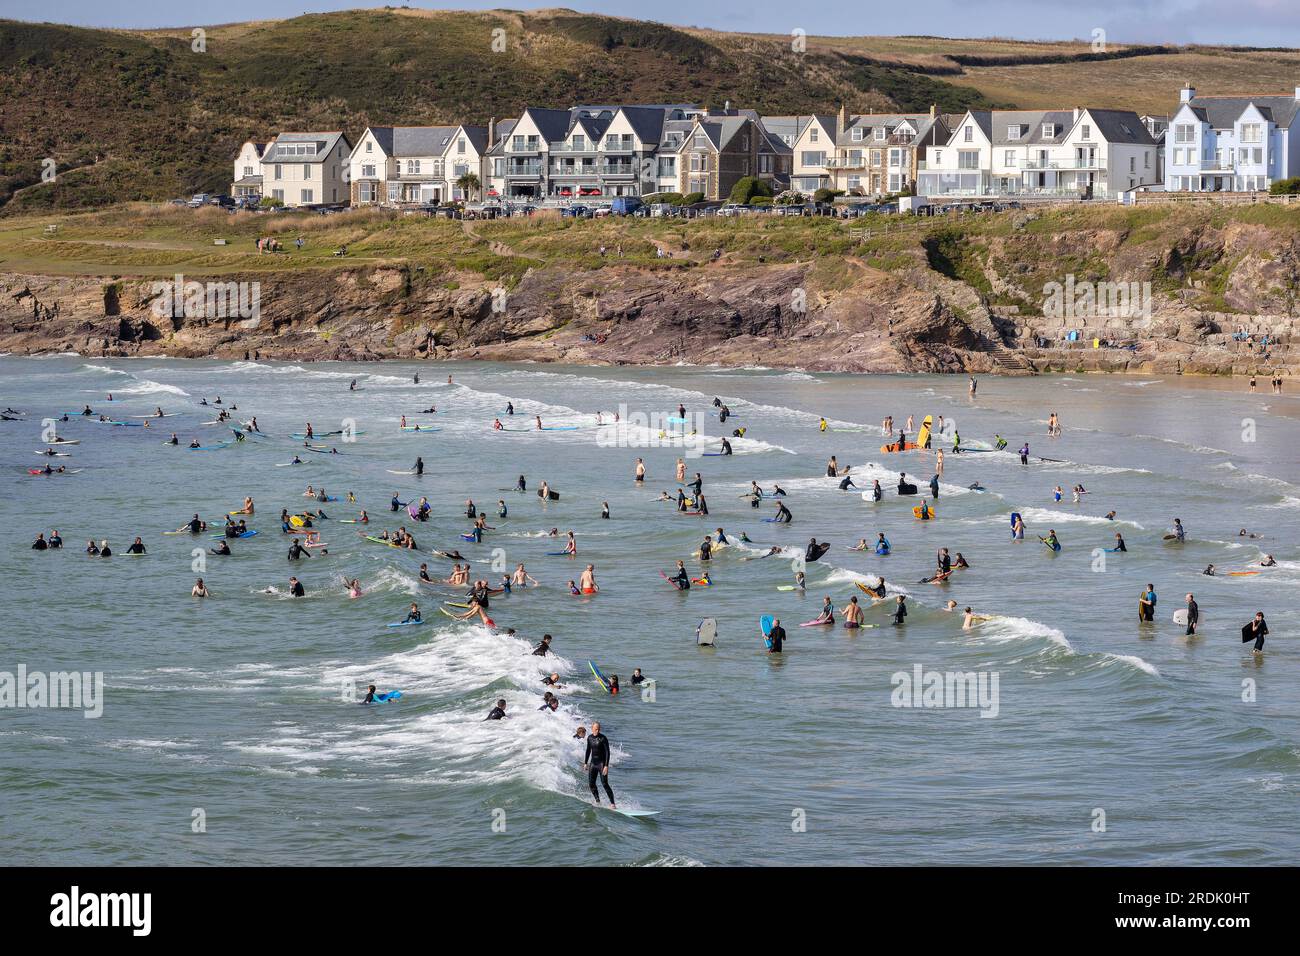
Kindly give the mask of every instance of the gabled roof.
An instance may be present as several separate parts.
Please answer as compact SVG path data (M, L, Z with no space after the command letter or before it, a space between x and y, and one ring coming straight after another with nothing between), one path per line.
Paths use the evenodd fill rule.
M627 120L636 135L642 143L650 144L658 142L668 117L675 114L669 110L661 107L652 107L631 106L623 107L620 111Z
M487 149L488 126L473 126L463 125L458 128L466 137L477 153L482 154Z
M530 107L525 109L520 119L527 117L532 120L542 138L548 143L563 140L570 128L570 110L535 108Z
M1270 111L1272 121L1279 126L1290 127L1300 104L1294 94L1266 94L1262 95L1196 95L1188 102L1201 120L1209 123L1213 129L1230 129L1245 110L1253 104L1262 111Z
M1141 145L1155 145L1155 141L1145 123L1132 111L1087 108L1083 115L1091 116L1099 133L1108 143L1125 143Z
M323 162L334 150L335 146L341 142L350 151L351 147L341 130L327 132L281 132L262 157L264 162L273 163L306 163ZM315 154L310 156L300 155L286 155L285 146L302 143L314 143L316 147Z

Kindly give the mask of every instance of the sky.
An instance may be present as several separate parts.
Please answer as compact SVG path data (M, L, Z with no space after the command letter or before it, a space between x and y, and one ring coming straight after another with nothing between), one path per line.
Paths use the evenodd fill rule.
M926 0L922 3L899 3L888 0L841 0L810 5L788 0L722 0L704 5L697 0L594 0L537 4L682 25L740 31L788 34L798 27L810 35L888 35L919 34L953 37L1011 37L1023 39L1090 39L1099 28L1110 42L1235 44L1274 47L1300 47L1300 0L984 0ZM256 19L286 18L306 13L368 6L361 0L169 0L0 0L0 17L88 26L137 28L206 25ZM455 0L447 5L412 3L418 7L463 9L528 8L516 0Z

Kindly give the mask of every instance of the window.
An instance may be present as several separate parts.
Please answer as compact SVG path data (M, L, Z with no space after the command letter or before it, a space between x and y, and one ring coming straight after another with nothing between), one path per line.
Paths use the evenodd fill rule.
M658 163L658 175L662 177L676 176L676 157L660 157Z
M1020 124L1007 126L1007 136L1008 140L1019 140L1022 134Z
M586 142L584 135L574 135L571 144L571 148L575 151L585 151Z
M1056 135L1056 131L1055 124L1051 123L1044 123L1042 126L1042 134L1044 137L1051 138Z
M309 180L312 178L312 166L308 164L304 164L302 168L302 178Z
M1175 142L1184 144L1195 142L1195 134L1193 124L1177 124L1175 127Z
M313 190L309 189L302 189L300 193L301 198L300 201L304 204L309 204L313 202Z
M272 198L283 201L284 197L284 192L280 189L272 189Z
M1151 155L1150 151L1144 151L1144 169L1150 169L1151 163Z
M942 149L933 149L932 152L934 163L937 166L942 164Z
M1090 139L1090 125L1086 124L1082 124L1081 129L1080 138L1084 140Z
M877 166L881 165L882 155L882 151L878 149L872 149L870 152L870 165Z
M376 177L376 166L372 164L362 166L362 177L372 178Z
M1241 142L1246 143L1261 143L1263 139L1262 124L1256 123L1243 123L1241 126Z
M819 132L816 126L810 128L809 132L810 134L809 139L810 143L818 143L818 136Z
M902 165L904 151L900 149L891 149L888 151L889 155L889 167L897 167Z
M960 150L958 153L958 169L979 169L979 151L975 150Z
M822 151L805 151L801 153L801 163L805 166L825 166L826 154Z
M406 175L420 175L420 159L408 159L406 165Z
M973 141L973 127L969 125L963 128L963 141L968 143Z
M462 137L463 138L458 139L457 150L457 154L465 154L467 147L467 143L466 139Z
M249 177L254 175L253 171L254 167L250 166L244 166L243 169L243 176Z
M856 142L861 142L863 131L861 127L856 127L851 130L851 141Z
M1016 166L1015 157L1015 151L1011 149L1004 150L1004 166L1010 168Z
M276 180L280 180L282 177L282 165L276 164L273 168L273 178Z
M358 187L358 200L364 203L375 202L377 199L377 187L375 183L369 182L361 182Z
M770 174L773 168L772 163L773 157L769 154L764 154L759 157L759 172L762 174Z
M886 139L887 131L885 127L881 126L875 128L874 136L877 141L882 141Z
M511 143L511 151L522 151L525 149L526 139L523 135L513 135Z
M851 190L860 188L861 181L861 177L857 175L848 176L847 183L847 187Z
M1130 156L1129 161L1129 172L1136 172L1136 157Z
M365 146L365 152L370 154L373 150L373 144L371 140L367 140Z

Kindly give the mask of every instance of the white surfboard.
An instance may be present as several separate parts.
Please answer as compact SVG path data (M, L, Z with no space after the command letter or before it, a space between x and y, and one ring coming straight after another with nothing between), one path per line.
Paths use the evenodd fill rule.
M697 646L715 646L715 640L717 629L716 620L712 618L706 618L700 622L697 628Z
M1184 626L1188 624L1188 612L1186 608L1182 608L1174 611L1172 618L1173 623ZM1202 619L1198 614L1198 626Z

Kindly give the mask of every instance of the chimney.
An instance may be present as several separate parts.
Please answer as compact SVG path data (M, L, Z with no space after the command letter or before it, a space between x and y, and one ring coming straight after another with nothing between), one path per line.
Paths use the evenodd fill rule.
M844 103L842 101L840 108L838 118L838 132L842 133L847 129L848 123L848 118L847 109Z
M1180 93L1180 103L1187 103L1196 96L1196 89L1189 84L1185 84ZM1296 92L1300 93L1300 89Z
M493 147L496 141L495 129L495 119L494 116L489 118L487 133L487 148L489 149Z
M1300 85L1295 87L1295 99L1300 102Z
M730 102L729 99L724 101L724 105L723 110L724 114L729 114L731 109Z
M936 105L932 104L929 109L929 115L932 119L936 117Z
M1073 111L1073 118L1074 122L1078 121L1081 115L1081 110L1079 107L1075 107Z

